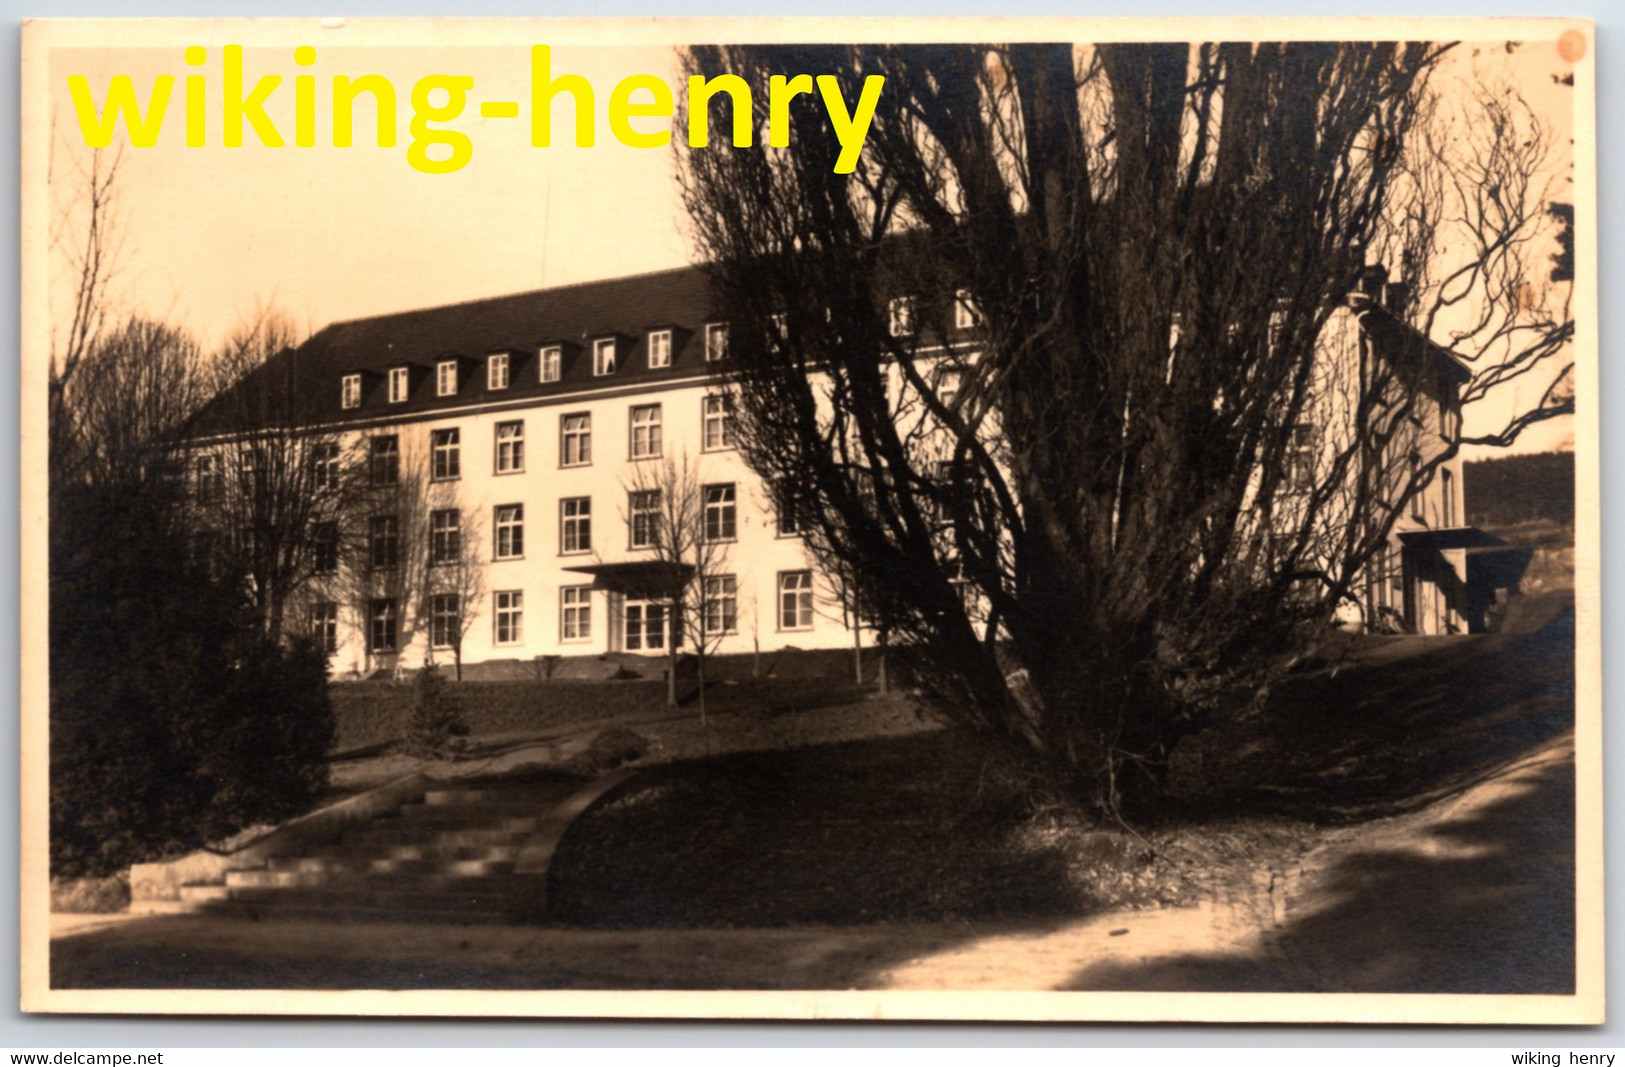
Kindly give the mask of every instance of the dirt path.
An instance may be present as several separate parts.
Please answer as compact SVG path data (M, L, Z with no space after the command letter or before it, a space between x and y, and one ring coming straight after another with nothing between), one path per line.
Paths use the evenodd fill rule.
M1464 792L1410 815L1335 831L1294 870L1258 871L1196 908L1102 914L1073 922L998 925L928 924L726 930L595 931L578 929L239 922L201 916L108 920L104 917L53 916L52 983L60 987L233 988L889 988L1463 992L1566 992L1573 987L1573 745L1565 736Z

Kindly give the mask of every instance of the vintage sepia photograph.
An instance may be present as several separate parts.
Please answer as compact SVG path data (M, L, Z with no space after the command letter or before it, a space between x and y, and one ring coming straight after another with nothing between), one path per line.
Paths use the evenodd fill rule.
M1603 1003L1593 28L1585 20L34 20L23 27L23 995L27 1011L1047 1020L1598 1023Z

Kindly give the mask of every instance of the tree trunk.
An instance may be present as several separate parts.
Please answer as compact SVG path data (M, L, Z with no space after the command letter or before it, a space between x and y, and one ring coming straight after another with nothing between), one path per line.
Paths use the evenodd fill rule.
M863 654L861 635L861 626L857 623L855 611L853 618L855 684L860 686L864 683Z
M878 681L879 693L884 696L889 694L889 686L887 670L886 645L886 636L883 631L879 637Z
M703 728L708 725L707 718L706 689L705 652L703 641L697 645L697 671L699 690L699 700L700 722Z

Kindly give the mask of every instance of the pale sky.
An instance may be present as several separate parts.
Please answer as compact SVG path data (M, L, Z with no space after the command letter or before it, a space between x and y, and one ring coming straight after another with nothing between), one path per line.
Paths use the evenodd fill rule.
M245 50L245 85L252 86L263 73L283 76L265 110L290 146L267 149L247 127L241 149L220 145L221 35L176 38L173 47L54 51L51 56L54 194L70 194L72 168L88 156L75 123L66 75L85 74L99 105L112 74L130 74L144 109L156 74L177 76L157 147L123 150L119 214L126 240L115 294L121 307L168 318L212 344L260 305L273 304L311 332L333 321L684 265L690 259L672 149L635 149L621 145L609 131L604 111L612 87L630 74L655 74L677 89L683 84L672 48L555 46L551 72L583 74L597 91L597 145L575 147L569 96L556 99L553 148L531 147L528 118L480 118L481 101L520 101L528 117L530 37L513 47L360 47L329 43L318 29L305 41L318 49L313 67L295 66L292 46ZM447 125L472 137L473 160L453 175L424 175L406 164L411 85L427 74L462 74L475 78L464 114ZM398 96L399 139L393 148L375 146L369 95L356 107L355 148L331 147L331 87L334 74L388 76ZM1573 90L1552 85L1551 74L1565 68L1552 42L1531 42L1510 59L1495 45L1482 46L1477 63L1504 67L1568 140ZM208 80L207 147L186 147L184 75L202 73ZM315 148L293 148L294 74L315 74ZM1565 446L1573 431L1563 419L1525 433L1519 452ZM1497 421L1519 398L1508 393L1468 425ZM206 64L188 68L181 55L189 43L209 46ZM1469 45L1444 72L1453 78L1474 58ZM646 131L662 128L661 120L643 119L633 125Z

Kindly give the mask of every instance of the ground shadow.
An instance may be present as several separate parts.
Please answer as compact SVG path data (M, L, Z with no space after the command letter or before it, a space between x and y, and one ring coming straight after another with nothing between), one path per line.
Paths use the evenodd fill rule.
M1341 856L1326 870L1308 873L1283 926L1267 935L1254 951L1239 956L1193 955L1081 969L1069 988L1101 990L1185 990L1414 993L1571 994L1575 979L1574 768L1565 748L1562 755L1528 763L1504 779L1506 795L1405 841L1395 832L1387 847L1366 848Z

